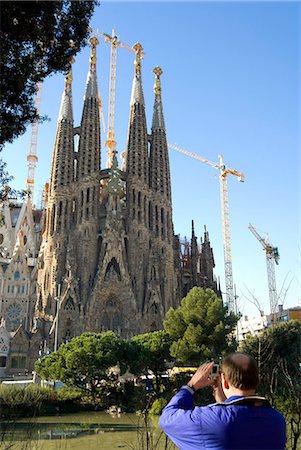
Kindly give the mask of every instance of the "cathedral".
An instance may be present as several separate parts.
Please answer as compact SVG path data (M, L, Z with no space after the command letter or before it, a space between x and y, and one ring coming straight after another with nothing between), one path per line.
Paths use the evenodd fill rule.
M99 97L96 66L97 39L93 36L90 40L91 47L90 60L80 126L75 126L73 118L72 69L66 75L57 127L48 192L43 211L33 210L29 198L20 206L4 201L5 220L0 229L0 316L2 320L0 327L0 373L12 374L23 369L31 371L35 360L38 356L57 349L59 345L86 331L97 332L113 330L124 338L162 328L164 317L170 307L176 308L182 299L193 286L209 287L222 296L213 273L214 259L208 232L205 227L204 238L198 246L193 223L191 240L183 240L174 234L169 160L161 92L161 68L155 67L154 102L151 132L148 134L142 82L141 46L137 43L129 116L127 144L122 166L118 167L116 151L109 153L105 165L101 160ZM75 148L75 135L79 142Z

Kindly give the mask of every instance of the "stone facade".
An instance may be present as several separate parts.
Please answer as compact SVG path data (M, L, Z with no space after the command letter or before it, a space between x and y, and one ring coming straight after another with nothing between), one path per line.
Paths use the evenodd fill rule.
M5 245L11 253L0 264L2 315L6 321L2 327L3 343L2 356L6 358L8 374L25 365L26 370L32 370L34 359L85 331L99 332L111 329L127 339L136 334L161 329L166 311L171 307L177 307L182 297L195 285L211 288L220 293L213 275L214 261L207 230L199 247L193 228L191 242L186 247L178 236L174 236L169 160L162 102L160 77L163 71L158 67L154 68L155 94L151 131L148 135L141 72L141 46L137 44L130 108L127 147L122 170L118 168L116 152L109 152L105 170L101 168L100 152L101 146L100 133L99 100L96 67L96 38L92 38L90 61L80 127L75 127L73 118L72 77L71 67L66 77L58 121L48 193L38 227L32 218L39 212L32 211L29 198L22 206L19 221L12 234L10 222L13 210L7 210ZM14 306L17 300L21 310L12 328L7 310L9 301ZM15 286L27 279L27 288L8 288L13 278ZM10 333L10 351L6 349L6 332ZM78 147L74 143L74 136L78 134Z

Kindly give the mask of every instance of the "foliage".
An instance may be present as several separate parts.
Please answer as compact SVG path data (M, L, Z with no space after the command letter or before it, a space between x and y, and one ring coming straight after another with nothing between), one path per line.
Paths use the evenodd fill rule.
M121 359L122 353L122 341L116 334L111 331L98 334L94 333L85 333L72 339L69 343L61 345L58 351L46 356L37 362L35 368L38 374L42 377L49 380L59 379L68 386L75 386L88 392L95 398L97 391L101 384L101 380L108 380L109 376L108 369L117 365Z
M161 415L163 409L167 404L168 403L166 399L161 397L156 399L155 400L152 405L150 410L150 414L153 415Z
M89 30L88 25L96 4L96 0L84 1L61 0L63 1L30 1L22 2L16 1L2 2L1 33L1 62L0 69L2 77L1 84L1 106L2 116L0 146L7 142L12 142L14 138L24 133L27 125L39 118L34 103L34 97L37 87L37 83L52 73L66 71L72 57L85 45Z
M297 450L301 434L301 373L300 369L301 341L301 324L297 321L290 321L285 323L281 323L265 330L258 335L249 338L241 344L241 350L250 354L256 358L258 363L260 374L260 385L258 391L269 398L274 406L278 409L286 416L288 427L288 448Z
M49 388L45 388L37 385L30 385L23 387L12 385L0 384L0 397L1 413L2 417L14 418L24 416L34 416L40 413L45 404L55 404L57 400L56 392Z
M141 348L140 353L140 359L138 354L139 360L142 364L140 368L142 374L148 375L149 371L152 371L155 376L156 380L156 386L159 390L161 376L166 370L166 361L170 360L170 347L172 342L170 336L167 332L161 330L135 336L132 341L136 344L140 345ZM139 353L139 346L138 351Z
M228 312L228 308L224 306L222 300L210 289L203 289L195 286L182 301L180 305L176 310L172 308L167 312L166 319L164 323L164 327L171 337L173 341L170 351L171 355L184 363L188 363L199 364L202 360L216 359L227 352L232 351L236 348L236 343L233 333L238 317L233 314Z

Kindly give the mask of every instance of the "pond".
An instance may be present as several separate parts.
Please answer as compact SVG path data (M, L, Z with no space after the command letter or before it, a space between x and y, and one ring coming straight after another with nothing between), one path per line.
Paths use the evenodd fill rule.
M158 426L158 418L150 419L148 428L144 423L143 418L135 414L110 414L103 412L83 412L83 413L49 416L18 420L13 423L1 423L1 434L5 436L0 445L0 449L11 450L52 450L56 449L63 450L107 450L114 449L153 450L171 450L176 448L165 436Z

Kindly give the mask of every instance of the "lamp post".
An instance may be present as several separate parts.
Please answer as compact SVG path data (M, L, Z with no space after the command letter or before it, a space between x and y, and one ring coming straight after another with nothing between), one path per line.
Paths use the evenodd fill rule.
M59 284L58 287L58 294L56 298L55 296L55 300L57 301L56 315L55 320L56 321L55 328L55 338L54 347L54 351L57 351L58 347L58 334L59 316L59 312L61 304L61 297L60 299L61 293L61 284Z

